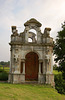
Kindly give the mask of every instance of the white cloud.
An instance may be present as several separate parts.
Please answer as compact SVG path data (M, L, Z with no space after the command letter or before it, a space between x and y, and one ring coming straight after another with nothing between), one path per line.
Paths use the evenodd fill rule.
M1 44L0 49L1 52L0 53L1 57L0 55L0 60L6 60L5 57L5 55L7 55L7 60L9 60L9 53L8 55L9 50L8 47L9 49L8 43L10 40L11 31L11 27L12 25L16 25L17 26L22 28L19 28L19 31L23 31L24 27L23 24L24 26L25 21L29 20L32 17L36 18L36 19L42 23L42 27L41 28L43 33L45 27L50 27L52 28L51 35L54 38L56 38L57 32L58 31L61 29L61 23L63 23L65 19L65 0L0 0L0 39L1 41L0 46ZM6 53L4 52L6 51ZM5 51L4 50L5 48Z

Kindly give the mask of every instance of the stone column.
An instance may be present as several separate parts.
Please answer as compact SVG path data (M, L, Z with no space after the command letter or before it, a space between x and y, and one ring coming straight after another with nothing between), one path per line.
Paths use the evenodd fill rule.
M23 65L22 64L23 70L21 74L20 80L21 82L25 82L25 59L22 59L21 61Z
M39 59L39 69L38 80L39 83L44 83L42 70L41 71L42 68L41 63L43 62L42 58L40 61Z
M13 58L14 59L13 57L14 53L14 49L11 45L11 73L14 73L14 69L15 69Z
M41 63L43 62L42 58L40 61L39 59L39 74L41 74Z
M39 62L39 74L41 74L41 62Z
M11 49L10 47L10 69L9 73L12 73L12 64L11 66L12 60Z
M41 43L41 32L39 28L37 30L37 43Z
M30 27L26 26L24 31L25 33L25 42L28 43L28 34L29 28Z
M23 64L23 70L22 74L25 74L25 60L24 59L22 60Z
M53 52L51 55L51 74L53 71Z
M46 72L45 65L45 60L44 58L43 67L43 74L47 73Z
M23 62L23 74L25 74L25 62Z
M46 47L44 47L43 56L43 74L46 74L46 58L45 60L46 52Z

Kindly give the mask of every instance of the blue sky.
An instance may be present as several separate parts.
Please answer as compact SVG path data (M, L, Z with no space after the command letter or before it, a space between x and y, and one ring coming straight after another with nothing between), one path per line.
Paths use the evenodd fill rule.
M51 36L55 39L57 35L57 32L61 30L61 22L62 24L65 20L65 0L0 0L0 61L8 61L10 58L10 47L8 43L10 42L11 30L11 26L15 25L16 26L21 28L18 28L19 32L23 31L24 29L24 23L31 18L35 18L42 23L42 25L41 29L43 33L45 27L50 27L52 28L51 32Z

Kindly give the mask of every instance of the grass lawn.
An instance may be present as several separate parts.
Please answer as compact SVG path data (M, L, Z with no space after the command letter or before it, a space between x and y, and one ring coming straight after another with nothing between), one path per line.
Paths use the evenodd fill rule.
M65 100L65 95L60 95L62 94L57 93L57 91L49 85L33 85L27 84L29 85L25 84L12 84L4 83L0 83L0 100ZM55 70L52 72L56 75L59 74L63 74L62 73ZM5 68L3 69L7 72L9 72L9 68Z
M65 95L62 95L58 93L57 92L54 88L50 88L52 87L48 85L34 85L20 84L12 84L4 83L0 83L0 100L65 100Z

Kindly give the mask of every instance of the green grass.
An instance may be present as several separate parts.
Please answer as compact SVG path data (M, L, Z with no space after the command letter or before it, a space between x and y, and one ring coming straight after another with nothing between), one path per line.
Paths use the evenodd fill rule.
M65 95L60 95L62 94L57 93L57 91L49 85L34 85L20 84L12 84L4 83L0 83L0 100L65 100ZM55 70L53 72L55 75L60 74L62 73ZM9 69L10 68L5 68L5 72L6 70L8 73Z
M0 83L0 100L65 100L65 95L62 95L58 93L57 92L55 89L48 85L33 85L19 84L12 84L4 83Z

